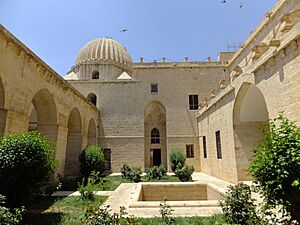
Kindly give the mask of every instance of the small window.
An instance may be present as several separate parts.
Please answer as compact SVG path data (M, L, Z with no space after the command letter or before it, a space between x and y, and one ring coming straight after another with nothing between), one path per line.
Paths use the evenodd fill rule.
M198 95L189 95L189 106L190 110L198 110L199 106L198 99Z
M222 159L222 155L221 142L220 131L216 131L215 136L216 134L216 141L217 155L217 159Z
M192 144L188 144L190 145L186 145L186 157L189 158L194 158L194 145Z
M158 84L151 84L151 93L158 93Z
M207 151L206 140L206 136L204 136L202 137L203 143L203 150L204 158L207 158Z
M151 131L151 144L159 144L160 142L160 134L158 129L157 128L153 128Z
M97 97L94 93L90 93L87 97L90 101L91 103L92 101L92 105L93 103L96 107L97 101Z
M99 71L95 70L92 72L92 79L99 79Z

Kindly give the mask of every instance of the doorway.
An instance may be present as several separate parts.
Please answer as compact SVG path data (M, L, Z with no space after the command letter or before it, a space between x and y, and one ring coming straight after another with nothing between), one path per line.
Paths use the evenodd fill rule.
M161 165L161 149L152 149L151 148L150 153L151 166L157 166Z
M105 169L106 173L110 172L111 170L111 149L104 149L104 157L106 162Z

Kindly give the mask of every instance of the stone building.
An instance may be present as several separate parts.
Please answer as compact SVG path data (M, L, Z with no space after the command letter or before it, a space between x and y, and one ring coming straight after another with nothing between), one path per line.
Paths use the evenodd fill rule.
M36 129L57 143L57 158L60 162L60 173L66 175L79 175L78 155L87 144L97 144L104 150L107 161L107 170L118 172L119 165L124 162L144 168L162 164L169 168L168 155L172 149L181 149L187 157L187 164L194 166L196 170L233 183L251 179L247 171L251 156L251 150L257 143L260 137L259 127L282 112L292 120L300 121L299 115L300 105L300 5L299 0L279 0L261 23L235 53L220 53L217 62L190 62L187 57L184 62L167 62L165 58L160 62L147 63L141 58L140 62L133 62L127 49L112 38L100 38L91 41L80 49L73 67L63 79L3 27L0 27L0 106L0 130L3 135L27 130Z
M119 171L119 165L125 162L135 166L139 166L143 168L161 164L168 166L168 153L173 149L182 149L187 155L188 164L194 165L198 172L200 168L199 147L196 116L200 99L209 94L211 89L216 89L219 85L219 81L228 78L229 74L226 69L224 61L212 62L187 62L182 62L170 63L166 62L146 63L142 61L138 63L133 63L131 57L125 48L115 40L108 38L99 38L87 43L79 52L75 64L65 79L99 108L98 138L98 145L104 149L106 156L111 162L111 168L113 172Z

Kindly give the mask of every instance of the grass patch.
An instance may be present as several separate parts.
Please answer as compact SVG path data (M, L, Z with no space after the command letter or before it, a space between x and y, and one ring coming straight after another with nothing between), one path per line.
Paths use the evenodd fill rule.
M32 202L30 209L28 209L28 213L25 217L25 224L36 225L54 225L58 224L65 225L75 225L80 223L80 220L84 215L86 209L91 206L95 207L100 205L108 198L103 196L96 196L94 201L85 200L80 197L41 197Z
M213 216L211 217L176 217L174 223L174 225L214 225L229 224L225 222L225 219L221 216ZM165 225L161 218L157 217L153 217L155 218L140 218L138 219L139 225Z
M95 184L94 186L95 188L93 189L99 191L103 190L108 191L112 191L116 190L118 186L122 183L132 183L132 182L120 176L111 176L103 178L105 185L103 186L100 184ZM143 176L142 178L142 182L182 182L175 176L165 176L160 180L154 179L156 180L148 180L147 177Z
M108 176L103 178L103 183L93 184L93 190L96 191L103 191L101 190L108 191L112 191L116 190L118 186L122 183L132 183L132 182L120 176ZM157 179L153 180L148 180L147 177L143 176L142 178L142 182L182 182L175 176L165 176L160 180ZM72 180L68 180L68 182L66 186L65 184L61 190L68 191L76 191L78 188L78 180L73 180L73 182L72 184Z
M95 190L100 190L113 191L122 183L132 183L132 182L120 176L108 176L103 179L105 184L103 186L100 184L95 184ZM182 182L175 176L166 176L159 180L147 180L147 178L146 177L142 177L142 182Z

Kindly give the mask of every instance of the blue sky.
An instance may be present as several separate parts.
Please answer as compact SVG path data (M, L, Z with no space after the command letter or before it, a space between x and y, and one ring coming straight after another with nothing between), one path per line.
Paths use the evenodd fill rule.
M240 0L227 0L227 4L221 4L219 0L0 0L0 23L4 26L31 49L63 77L73 65L77 54L82 46L89 41L98 37L113 37L127 48L134 61L138 61L141 55L148 61L157 60L164 56L173 61L183 61L185 55L196 61L204 61L209 55L215 60L219 51L227 51L227 44L242 43L253 29L260 23L266 12L271 10L277 0L244 0L244 7L240 8ZM119 30L128 28L127 32L123 33Z

